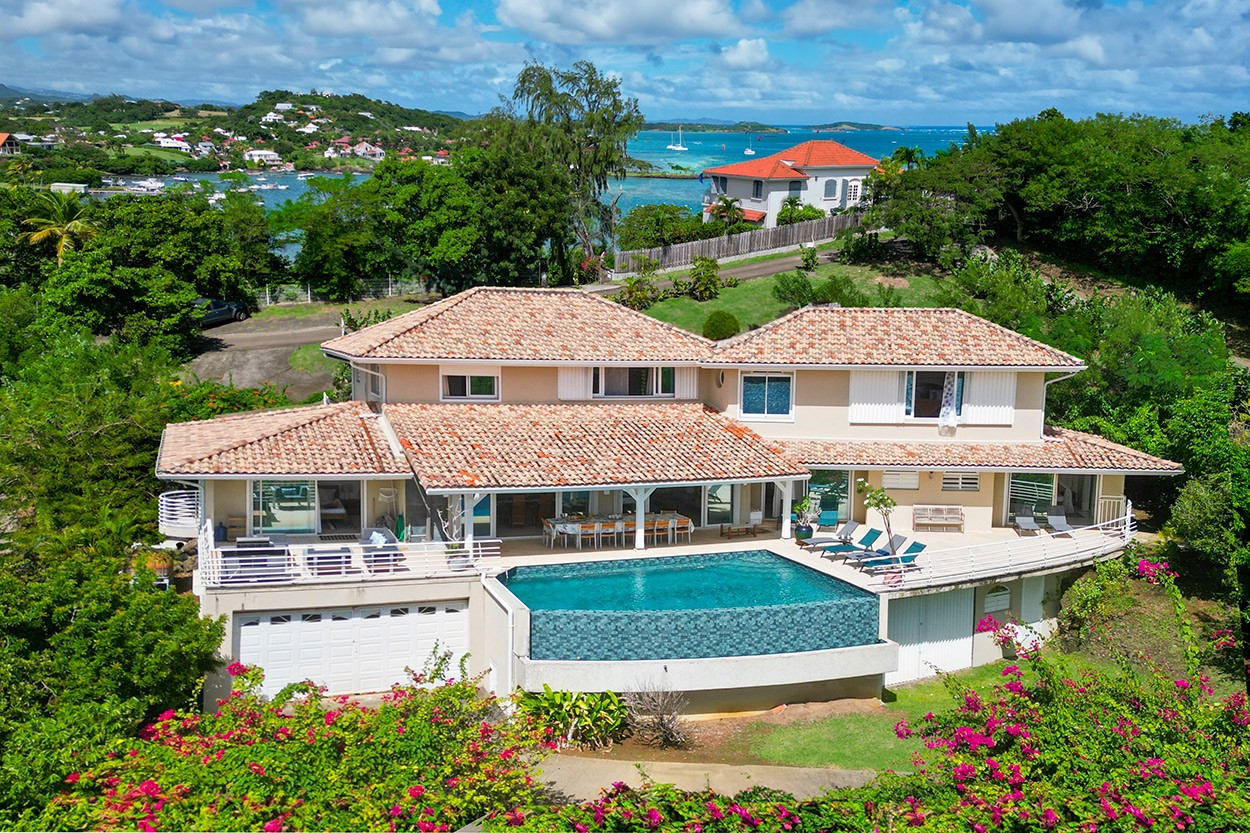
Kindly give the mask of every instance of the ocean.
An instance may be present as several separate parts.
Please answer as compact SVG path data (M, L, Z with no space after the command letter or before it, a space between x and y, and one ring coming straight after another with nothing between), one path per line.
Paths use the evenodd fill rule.
M754 158L758 159L811 139L832 139L875 158L888 156L901 146L916 147L928 154L962 142L966 135L966 127L940 126L919 126L894 130L816 131L787 126L788 133L749 134L736 132L683 133L681 142L689 150L673 151L666 148L676 137L676 132L642 131L628 143L628 154L666 171L675 171L677 166L696 174L702 169ZM639 204L670 203L688 206L695 213L701 210L702 195L708 186L695 179L628 178L609 182L611 195L619 197L618 206L623 214ZM286 200L298 199L307 189L306 180L299 179L295 173L271 173L262 174L266 181L257 183L286 187L256 191L267 208L274 209ZM188 174L187 178L216 180L215 174ZM749 146L757 151L753 158L742 153Z

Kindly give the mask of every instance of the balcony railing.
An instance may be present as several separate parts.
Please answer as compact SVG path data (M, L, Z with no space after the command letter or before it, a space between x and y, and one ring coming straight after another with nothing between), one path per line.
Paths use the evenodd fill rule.
M1070 534L1040 534L1036 536L1003 542L985 543L939 550L927 550L919 555L913 563L900 569L887 565L873 572L867 586L876 592L891 592L1002 578L1046 570L1089 563L1123 549L1132 537L1136 527L1131 512L1131 502L1125 500L1123 514L1113 520L1073 530Z
M201 531L196 583L203 588L249 588L253 587L463 577L494 566L500 554L500 541L496 539L475 540L468 550L462 543L430 541L370 544L285 543L274 539L244 539L229 547L213 544L211 527L207 521Z
M199 490L166 491L158 496L158 524L160 533L168 537L185 538L195 538L199 529L200 495Z

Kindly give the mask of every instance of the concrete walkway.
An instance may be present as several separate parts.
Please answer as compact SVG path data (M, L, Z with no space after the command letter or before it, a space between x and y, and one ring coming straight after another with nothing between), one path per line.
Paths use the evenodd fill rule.
M817 797L826 790L863 786L877 775L872 770L845 770L816 768L672 762L633 762L555 753L541 763L541 779L555 791L571 799L585 801L596 799L616 781L637 788L643 783L643 772L652 782L672 784L683 790L697 791L709 788L723 794L730 795L755 786L764 786L789 792L800 800Z

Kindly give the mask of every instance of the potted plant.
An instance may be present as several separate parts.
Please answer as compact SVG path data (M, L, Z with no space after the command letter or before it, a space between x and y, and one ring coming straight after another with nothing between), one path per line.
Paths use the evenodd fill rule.
M794 506L797 522L793 532L796 540L803 541L811 539L816 529L815 521L820 517L820 501L818 496L808 493Z

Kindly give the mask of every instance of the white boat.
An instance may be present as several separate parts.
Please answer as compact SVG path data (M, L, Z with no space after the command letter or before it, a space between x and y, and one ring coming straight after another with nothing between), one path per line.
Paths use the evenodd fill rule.
M676 141L668 145L666 149L677 151L685 151L689 149L682 144L681 126L679 128Z
M165 183L161 180L152 178L131 182L125 190L135 193L151 194L160 192L165 188Z
M749 145L747 149L744 149L743 154L749 156L756 155L756 152L753 148L753 141L749 135Z

